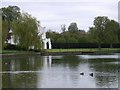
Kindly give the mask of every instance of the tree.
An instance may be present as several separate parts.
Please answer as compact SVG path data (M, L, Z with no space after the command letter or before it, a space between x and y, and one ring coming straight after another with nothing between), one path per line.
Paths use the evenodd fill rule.
M69 27L68 26L68 31L71 32L77 32L78 30L77 24L75 23L71 23Z
M106 35L105 39L105 43L106 42L111 44L110 47L112 48L112 43L118 43L118 34L119 26L118 22L114 21L115 20L111 20L107 23L105 31L105 37Z
M95 29L93 28L95 27L90 27L88 33L89 41L93 43L98 43L97 37L98 38L96 34L97 33Z
M10 23L9 24L14 20L17 20L20 15L20 8L17 6L10 6L2 8L2 13L3 11L2 16L3 21L4 20L6 20Z
M100 48L100 44L105 43L110 43L112 46L112 43L117 43L118 41L118 37L117 32L118 34L119 25L116 21L108 19L108 17L103 16L99 16L95 18L94 23L94 27L90 27L89 32L90 37L92 42L95 42L99 44L99 48Z
M3 44L3 48L4 46L4 42L6 41L7 43L7 39L8 41L10 37L9 37L8 33L9 31L12 27L12 23L15 19L16 21L20 15L20 8L16 6L7 6L9 7L4 7L0 10L2 10L2 21L3 21L2 23L3 27L2 31L3 33L2 37L3 39L3 43L2 41ZM4 34L4 32L5 32L5 33ZM5 35L6 34L8 35Z
M8 24L7 21L2 21L2 48L6 47L6 42L5 44L7 36L8 32L9 31L7 31L9 27L8 28Z
M66 43L66 39L63 37L61 37L57 39L57 43Z
M53 43L57 43L58 38L62 37L61 36L59 33L51 31L48 31L46 34L47 39L48 38L51 38L51 42Z
M12 24L14 37L15 38L15 42L18 43L19 46L28 50L29 49L32 47L34 47L34 49L39 49L43 48L41 46L42 42L41 44L41 37L38 36L38 27L39 23L36 19L36 18L33 17L27 13L23 13L18 19L18 20L13 22Z
M74 37L68 37L66 42L69 43L78 43L78 40Z
M67 31L61 32L63 33L58 33L50 31L47 32L47 38L51 38L52 43L80 43L78 42L82 43L86 43L88 41L87 37L88 39L86 32L83 30L78 30L78 29L75 31L70 32L72 31ZM61 26L64 27L65 27L65 25ZM63 29L65 30L65 28ZM76 25L75 24L75 26L76 26Z
M2 15L2 19L3 21L7 21L9 26L8 25L9 29L8 31L11 29L11 25L12 21L17 20L20 15L20 8L16 6L9 6L7 7L2 8L2 13L3 11Z
M104 30L105 32L106 26L105 28L106 25L109 21L108 17L103 17L105 16L101 17L103 16L97 16L99 17L95 17L94 23L94 27L90 28L90 31L89 31L91 35L95 42L99 44L99 48L101 48L101 46L100 46L105 40L105 35Z
M9 30L12 29L14 37L14 42L19 46L22 48L26 49L27 50L32 48L37 49L37 50L42 48L42 45L41 36L38 35L38 31L39 21L36 21L38 20L34 17L33 17L27 13L22 13L20 12L20 8L16 6L10 6L2 8L2 18L3 22L2 24L3 30L2 28L3 36L2 34L3 43L2 41L4 47L5 45L5 41L9 39L8 34Z
M96 17L94 21L94 27L95 25L94 30L96 30L96 33L95 33L97 36L98 43L100 43L100 44L104 42L105 38L105 32L104 32L106 28L106 25L109 21L108 17L104 17L103 15L103 17L99 16L100 17Z

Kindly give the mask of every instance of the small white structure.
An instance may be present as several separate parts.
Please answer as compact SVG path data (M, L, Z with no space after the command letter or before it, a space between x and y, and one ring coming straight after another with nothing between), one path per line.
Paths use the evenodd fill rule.
M43 47L45 49L47 49L47 42L48 44L48 49L52 49L51 41L50 38L46 38L46 28L44 26L42 29L42 35Z
M15 43L14 42L14 38L12 30L10 29L9 33L10 37L9 41L8 39L8 44L10 44L14 45Z

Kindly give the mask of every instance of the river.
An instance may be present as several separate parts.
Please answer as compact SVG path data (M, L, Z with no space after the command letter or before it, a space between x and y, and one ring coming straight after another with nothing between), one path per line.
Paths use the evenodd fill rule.
M74 55L54 56L50 56L30 55L21 55L9 57L4 57L2 60L2 82L3 88L118 88L118 63L119 59L118 58L118 54L114 54L110 55Z

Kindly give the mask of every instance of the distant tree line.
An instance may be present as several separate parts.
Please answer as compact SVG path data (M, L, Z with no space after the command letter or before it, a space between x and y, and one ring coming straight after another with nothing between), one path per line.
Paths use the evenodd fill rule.
M74 49L85 48L100 48L98 49L105 48L111 48L111 44L112 46L112 48L120 48L120 43L106 44L100 44L100 45L96 43L52 43L52 48L55 49ZM99 46L100 46L101 47L99 47Z
M47 37L51 38L52 39L52 43L60 43L58 44L63 43L95 43L99 45L99 49L101 46L101 44L111 44L110 47L112 47L112 44L116 43L120 43L120 30L119 23L117 21L109 19L108 17L104 16L97 16L99 17L95 17L93 24L93 26L89 28L89 29L86 33L85 30L82 30L78 29L77 24L76 22L72 22L69 26L67 30L66 29L65 25L61 25L61 27L62 33L52 32L54 31L48 31L47 33Z
M53 44L56 43L91 43L95 43L99 45L99 49L101 46L101 44L111 44L110 48L111 46L112 48L112 44L116 43L120 43L120 27L118 22L109 18L105 16L97 16L99 17L95 17L93 22L93 26L91 26L87 32L84 30L79 29L76 22L74 22L70 23L69 27L67 29L66 26L64 24L62 25L61 26L62 33L61 33L50 31L47 32L47 36L49 39L50 37ZM39 22L36 18L25 12L21 13L20 10L21 9L17 6L7 6L9 7L5 7L1 8L2 12L2 45L3 49L7 46L9 38L10 40L11 38L9 34L10 29L11 30L14 32L12 33L14 36L14 42L17 43L17 46L24 49L28 50L33 47L34 47L34 49L40 50L42 47L42 42L41 37L37 34L39 34L38 32Z
M37 49L40 50L42 47L41 42L41 38L42 37L38 36L38 31L39 21L36 21L38 20L34 17L33 17L29 14L25 12L21 13L20 10L21 9L17 6L7 6L9 7L5 7L1 8L2 12L2 44L3 50L8 44L8 40L12 38L10 36L9 33L10 30L14 31L12 33L14 36L14 42L18 44L16 45L21 48L23 48L27 50L28 50L33 47L35 48L33 49Z

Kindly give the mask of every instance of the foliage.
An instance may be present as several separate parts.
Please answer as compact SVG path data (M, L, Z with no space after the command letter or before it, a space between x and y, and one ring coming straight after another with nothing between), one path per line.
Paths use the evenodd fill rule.
M15 43L18 43L18 45L24 48L28 49L34 47L34 49L38 49L39 48L40 50L41 44L40 38L39 38L37 33L38 27L39 24L37 20L30 15L26 13L23 13L20 18L16 21L15 21L12 23L13 31L15 39Z
M53 32L49 32L51 31L47 32L47 37L51 38L53 44L54 43L83 43L88 42L87 35L87 33L83 33L85 34L81 33L81 31L77 30L79 31L77 31L73 33L69 31L66 31L59 34L60 33Z
M86 32L83 30L79 30L76 23L71 23L69 27L68 26L68 31L64 31L64 29L62 33L48 32L47 37L51 38L53 43L95 43L99 44L99 45L104 43L105 44L111 44L112 46L112 43L119 43L120 39L120 34L119 36L120 30L118 22L114 21L115 20L111 20L107 17L103 16L97 16L99 17L95 17L93 24L95 26L90 27L88 32Z
M63 37L59 37L61 38L58 38L56 42L59 43L66 43L66 39Z
M2 22L3 20L2 25L2 33L3 31L2 40L3 48L5 48L5 42L8 38L8 33L10 29L12 29L14 37L14 42L19 46L22 48L25 48L27 50L32 48L37 49L37 50L42 48L41 41L41 36L38 36L38 30L39 22L35 19L37 18L33 17L27 13L22 13L20 12L20 8L16 6L10 6L2 8Z
M105 36L106 36L105 38L105 42L110 43L118 43L118 34L119 26L118 22L114 21L115 20L111 20L107 23L105 31Z
M106 27L106 25L109 21L110 20L106 17L96 17L94 21L94 27L92 28L93 32L92 34L91 32L91 36L93 33L93 37L96 38L96 42L100 44L104 42L105 38L103 37L105 37L105 33L104 32L106 28L105 25Z
M114 20L112 20L105 16L97 16L99 17L95 17L92 28L90 27L88 32L86 32L83 30L79 30L77 26L77 23L75 22L70 23L70 24L67 31L66 28L66 26L64 24L62 25L61 26L62 33L52 32L54 31L48 31L47 34L47 38L51 38L52 43L91 43L89 42L101 44L104 43L110 43L112 46L112 43L119 43L120 41L120 28L118 22L117 22ZM11 28L13 31L14 39L15 43L17 43L21 48L25 48L27 50L32 48L37 49L37 50L42 48L42 45L41 36L38 36L38 29L39 23L35 17L33 17L27 13L22 13L20 12L20 8L16 6L10 6L2 8L1 8L3 13L2 14L2 43L3 49L6 45L5 41L7 42L8 38L9 40L8 33Z
M20 15L20 8L16 6L7 6L9 7L5 7L1 8L2 12L2 43L3 49L5 47L5 43L3 43L8 41L6 40L10 40L9 39L8 35L9 37L8 33L11 28L11 25L12 21L17 20Z
M76 23L74 21L73 24L72 22L68 28L68 31L73 33L74 32L78 31L78 28Z
M9 26L7 21L2 21L2 47L3 49L6 45L6 43L5 43L7 39L8 29L9 27L7 26Z
M20 14L20 8L17 6L10 6L2 8L3 13L2 14L2 19L8 21L10 25L10 23L14 20L17 20Z
M60 39L61 35L59 33L51 31L48 31L46 34L47 39L48 38L51 38L51 42L54 43L56 43L59 37Z
M117 32L118 34L119 25L116 21L108 19L108 17L103 16L99 16L95 18L94 23L94 27L90 27L89 31L88 34L89 32L89 37L91 41L91 42L95 42L99 44L104 43L118 43L118 36Z

